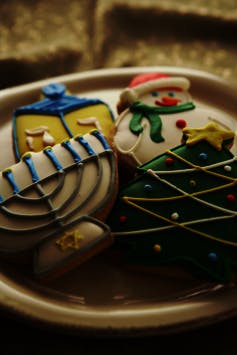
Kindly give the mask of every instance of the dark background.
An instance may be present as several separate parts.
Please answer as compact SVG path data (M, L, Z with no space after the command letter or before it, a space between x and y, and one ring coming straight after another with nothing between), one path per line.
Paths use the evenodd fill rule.
M109 338L98 338L95 334L83 336L79 334L68 334L57 329L47 329L35 324L30 323L19 318L12 319L4 311L1 315L1 355L18 354L32 354L37 355L46 354L71 355L78 354L87 355L97 354L101 355L142 354L181 354L185 355L216 354L231 355L237 353L236 346L236 340L237 318L225 320L214 324L191 330L183 331L172 334L167 334L148 336L144 337L140 336L133 338L129 337Z
M11 320L7 314L1 315L1 355L18 354L43 354L74 355L78 354L87 355L97 354L101 355L142 354L182 354L186 355L215 354L219 354L228 355L237 353L236 346L236 339L237 319L231 319L197 329L174 334L170 334L135 338L98 338L95 336L90 338L80 335L65 334L58 330L42 328L32 324L26 323L19 319Z

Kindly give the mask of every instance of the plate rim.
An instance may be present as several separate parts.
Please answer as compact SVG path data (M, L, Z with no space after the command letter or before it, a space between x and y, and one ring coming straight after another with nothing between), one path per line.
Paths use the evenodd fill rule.
M52 300L51 302L41 295L34 299L34 293L26 294L2 273L0 273L0 308L13 313L29 321L33 321L41 325L78 333L100 336L128 336L146 335L175 332L205 325L229 318L237 315L237 291L235 287L231 287L227 289L227 296L225 295L225 302L221 302L222 298L222 290L218 290L214 296L214 300L207 297L205 309L200 309L200 301L199 297L195 298L188 302L183 302L178 301L173 303L177 315L181 313L181 317L178 316L176 322L170 315L174 311L166 304L166 312L162 311L152 303L148 305L131 305L127 308L120 309L114 305L111 310L108 306L82 306L78 308L72 303L67 307L68 303ZM4 101L13 96L21 96L25 93L35 91L51 82L61 82L67 84L82 80L103 78L118 77L122 75L133 76L139 73L155 71L162 71L172 75L176 74L180 75L203 78L211 82L215 82L225 86L232 91L236 84L211 73L196 69L180 67L166 66L159 66L141 67L137 67L119 68L107 68L91 70L57 76L7 88L0 91L0 99ZM226 296L232 301L231 306L226 301ZM187 310L191 307L194 313L190 314ZM207 307L209 311L208 317L206 311Z
M148 72L159 71L166 72L169 74L185 75L189 75L195 77L204 77L212 81L216 81L222 84L227 86L236 87L237 82L233 80L228 80L222 77L210 72L198 69L188 68L180 66L179 67L169 66L132 66L130 67L126 67L102 68L70 73L57 76L48 77L31 82L24 83L19 85L13 86L6 88L0 90L0 97L8 96L9 94L12 95L12 92L19 93L34 89L37 89L43 85L47 85L53 81L59 81L65 83L69 82L74 82L79 79L84 79L102 76L103 77L116 76L114 75L120 76L121 74L130 76L135 75L142 72Z

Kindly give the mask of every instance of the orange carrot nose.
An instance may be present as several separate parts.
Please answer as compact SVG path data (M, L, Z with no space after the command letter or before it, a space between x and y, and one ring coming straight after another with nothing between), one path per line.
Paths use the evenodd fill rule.
M163 96L161 100L156 100L155 103L156 105L165 106L174 106L178 104L181 100L179 99L168 96Z

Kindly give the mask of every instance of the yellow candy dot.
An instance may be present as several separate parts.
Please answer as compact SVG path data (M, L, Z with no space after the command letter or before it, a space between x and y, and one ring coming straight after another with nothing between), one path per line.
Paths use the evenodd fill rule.
M161 246L159 244L155 244L153 248L155 252L160 252L161 250Z
M195 180L190 180L190 184L192 187L196 187L197 184Z

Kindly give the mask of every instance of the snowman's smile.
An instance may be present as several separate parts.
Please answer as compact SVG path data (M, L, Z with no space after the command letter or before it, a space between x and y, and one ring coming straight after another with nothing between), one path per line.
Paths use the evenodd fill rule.
M181 102L181 100L179 99L168 96L164 96L160 99L155 100L155 104L161 106L174 106Z

